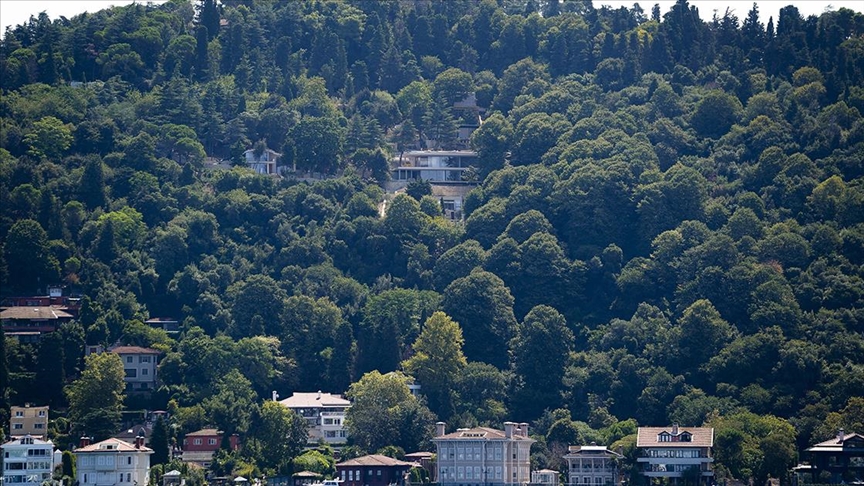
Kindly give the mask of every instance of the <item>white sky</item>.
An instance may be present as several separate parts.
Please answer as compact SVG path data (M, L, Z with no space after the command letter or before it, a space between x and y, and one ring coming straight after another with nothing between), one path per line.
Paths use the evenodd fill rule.
M6 27L25 23L31 15L37 16L44 10L53 19L63 16L70 18L75 15L86 11L93 12L115 5L133 4L132 0L0 0L0 24L4 33ZM847 0L822 1L818 0L757 0L762 24L767 24L769 16L773 16L776 24L778 13L781 8L791 4L796 6L804 17L812 14L819 15L829 6L835 10L844 7L864 13L864 2ZM753 6L753 0L728 0L724 1L704 0L690 0L690 4L698 7L701 17L706 21L711 19L715 10L722 16L727 7L732 8L741 21ZM664 14L676 2L672 0L643 0L638 2L648 15L654 3L659 3ZM594 6L609 5L615 7L623 6L630 7L637 2L633 0L593 0ZM139 0L139 4L147 1ZM158 0L153 3L162 3Z

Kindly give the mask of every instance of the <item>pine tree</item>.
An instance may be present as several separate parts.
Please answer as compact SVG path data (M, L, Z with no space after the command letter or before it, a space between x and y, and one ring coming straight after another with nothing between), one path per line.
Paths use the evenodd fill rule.
M151 465L166 464L169 459L169 440L167 427L162 417L160 416L154 425L150 441L150 446L154 451L151 457Z

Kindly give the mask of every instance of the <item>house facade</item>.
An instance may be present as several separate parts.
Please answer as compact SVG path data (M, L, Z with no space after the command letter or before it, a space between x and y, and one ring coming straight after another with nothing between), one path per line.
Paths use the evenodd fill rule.
M391 172L392 181L408 181L420 179L435 183L468 184L477 182L465 180L465 171L472 166L477 167L477 152L465 150L451 151L424 151L409 151L394 159L394 164L396 168Z
M213 428L203 429L187 434L183 440L183 449L181 457L184 462L194 463L205 468L209 468L214 454L221 446L223 438L223 432ZM239 449L239 435L233 434L229 439L230 446L232 451Z
M119 346L111 349L110 352L119 355L123 363L125 374L124 380L126 383L126 388L127 392L136 392L141 391L145 392L155 390L157 382L157 364L158 358L161 352L153 349L134 346Z
M47 438L47 433L49 413L49 406L31 406L29 403L24 406L14 406L10 407L10 434L13 438L26 436L28 435L34 438L43 440Z
M257 173L264 175L276 175L277 171L276 167L277 161L282 154L270 149L266 149L258 155L254 149L244 151L244 158L247 166Z
M144 438L139 436L133 444L113 438L90 445L87 438L82 438L81 446L73 452L76 457L76 480L80 486L146 486L149 480L150 458L153 450L144 446Z
M409 470L414 467L419 467L416 463L402 461L382 455L375 454L355 458L336 464L336 475L343 486L386 486L391 485L402 486L406 484L405 478Z
M449 434L445 433L446 424L440 421L436 426L436 436L432 439L437 451L437 476L439 485L456 485L469 486L490 485L518 485L530 482L530 447L534 440L528 437L528 423L504 422L504 430L481 427L461 429Z
M43 482L51 480L54 467L54 444L50 441L46 441L28 435L6 442L1 446L3 455L3 484L19 486L41 486Z
M347 440L348 435L345 425L345 417L351 405L350 401L337 394L323 393L319 391L310 393L302 392L294 392L291 397L279 401L279 403L299 414L307 421L309 434L308 444L316 444L321 440L330 445L343 445Z
M33 343L38 341L41 335L45 333L53 332L62 324L72 320L74 316L58 307L48 306L11 306L0 309L0 323L6 336L15 337L21 342Z
M639 427L637 434L638 461L641 473L652 483L664 479L676 482L683 477L696 476L705 484L711 484L714 474L712 466L713 460L711 453L714 437L714 429L703 427L679 427L677 424L667 428L659 427Z
M846 433L841 428L836 437L816 444L806 450L810 460L810 467L806 468L799 466L798 470L807 471L803 478L804 482L838 484L842 483L849 484L855 484L864 482L864 434L858 433Z
M606 447L592 444L585 446L570 446L568 453L563 457L567 462L567 481L570 486L578 486L597 485L610 486L620 484L618 468L618 460L624 459L622 455L610 450Z

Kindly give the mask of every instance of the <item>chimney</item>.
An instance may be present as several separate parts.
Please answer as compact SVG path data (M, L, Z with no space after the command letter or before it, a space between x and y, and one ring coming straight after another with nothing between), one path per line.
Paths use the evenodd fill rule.
M505 422L504 424L505 438L509 439L512 438L515 425L517 425L513 422Z
M278 391L273 390L272 393L272 400L274 401L278 401L279 395L277 392Z
M444 435L445 435L446 429L446 423L444 422L438 422L434 425L436 425L436 437L440 437Z
M528 428L529 424L524 422L519 424L519 428L521 429L521 434L522 436L527 438L528 436Z
M321 390L318 390L317 394L317 398L315 399L320 400L322 395L322 394Z
M676 423L672 425L672 430L671 434L674 436L679 434L679 425Z
M145 438L143 434L143 430L142 432L139 432L139 433L135 440L135 448L138 449L142 448L144 446Z
M837 437L838 443L842 444L845 438L845 432L843 428L839 429Z
M85 436L81 436L79 442L79 448L81 448L86 447L90 445L90 437Z

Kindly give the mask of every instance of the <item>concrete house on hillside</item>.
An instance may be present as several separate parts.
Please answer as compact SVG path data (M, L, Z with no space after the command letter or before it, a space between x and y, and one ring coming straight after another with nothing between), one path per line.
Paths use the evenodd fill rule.
M48 426L49 410L49 406L31 406L29 403L24 406L14 406L10 407L10 424L9 428L11 437L15 438L29 435L34 438L44 440L46 437Z
M567 477L569 486L585 485L601 485L608 486L620 484L618 461L624 458L621 454L610 450L605 446L600 446L593 444L585 446L570 446L568 453L563 457L567 462Z
M41 486L43 482L51 480L54 467L54 444L50 441L45 441L28 435L6 442L1 447L3 455L3 480L1 484L19 486Z
M680 427L676 424L669 427L639 427L637 434L637 446L639 453L637 459L642 474L652 482L671 479L675 481L690 474L701 478L701 482L707 485L712 482L714 474L712 466L713 462L712 451L714 436L714 429L705 427Z
M348 400L337 394L319 392L294 392L291 397L279 401L280 404L294 411L306 419L309 429L308 444L317 444L320 439L331 445L343 445L347 440L348 434L344 424L347 411L351 404Z
M42 334L56 331L60 325L73 320L73 315L57 307L49 306L11 306L0 309L0 323L6 336L15 337L22 343L30 343L37 342Z
M183 444L182 461L187 462L194 463L204 468L208 468L216 451L220 448L223 438L223 432L213 428L203 429L187 434L183 440ZM238 434L233 434L229 439L231 451L238 450L240 445Z
M264 175L277 175L277 160L283 155L269 148L264 150L260 153L256 153L256 150L252 149L246 150L244 153L244 158L247 166L257 173Z
M157 383L157 366L158 358L161 352L157 350L135 346L118 346L110 349L111 352L120 356L124 366L126 387L127 392L134 392L141 391L145 392L155 390Z
M144 438L139 436L133 444L113 438L93 444L89 444L89 439L85 437L81 442L79 448L74 451L76 458L76 481L81 486L101 486L105 485L122 486L146 486L149 480L150 462L150 456L154 451L144 446Z
M452 485L472 486L477 485L521 485L530 481L530 447L535 441L528 437L528 423L504 422L504 430L481 427L461 429L449 434L445 433L446 424L439 421L436 425L436 435L432 440L437 450L437 473L438 483L443 486Z
M864 434L858 433L847 433L841 429L836 436L830 439L816 444L806 450L806 455L810 460L810 465L800 465L794 469L799 485L805 482L837 484L843 483L850 484L861 484L864 480Z

